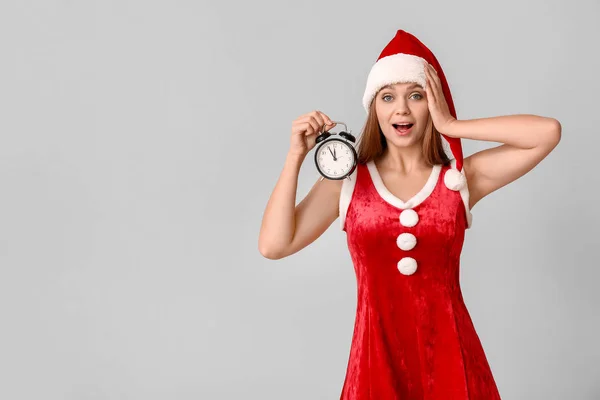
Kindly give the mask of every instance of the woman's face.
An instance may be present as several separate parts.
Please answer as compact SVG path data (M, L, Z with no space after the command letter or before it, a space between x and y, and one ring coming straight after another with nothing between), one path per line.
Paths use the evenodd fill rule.
M379 91L375 97L375 107L380 127L389 144L395 145L399 147L406 147L414 145L421 142L426 131L429 127L429 111L425 91L419 84L412 83L399 83L386 86ZM399 123L410 123L414 125L408 130L394 126Z

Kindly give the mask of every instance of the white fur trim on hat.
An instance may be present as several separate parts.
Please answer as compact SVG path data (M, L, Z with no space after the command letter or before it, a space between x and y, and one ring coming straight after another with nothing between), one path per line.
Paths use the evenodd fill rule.
M425 90L426 84L425 64L428 62L420 57L408 54L399 53L393 55L387 56L380 59L373 65L368 76L366 87L363 98L363 106L367 112L369 111L370 103L381 88L389 84L414 82L420 84Z

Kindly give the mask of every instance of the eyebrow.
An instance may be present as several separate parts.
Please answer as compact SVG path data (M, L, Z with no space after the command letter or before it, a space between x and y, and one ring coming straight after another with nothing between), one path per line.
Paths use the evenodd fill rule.
M382 87L381 90L386 89L392 89L393 91L393 85L390 84ZM412 85L408 86L408 89L416 87L422 88L421 87L419 84L415 83L412 84Z

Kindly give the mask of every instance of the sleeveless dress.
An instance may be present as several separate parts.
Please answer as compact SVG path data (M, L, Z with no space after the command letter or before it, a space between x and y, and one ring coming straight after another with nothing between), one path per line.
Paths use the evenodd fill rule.
M346 232L348 245L357 280L357 309L347 369L340 400L428 400L501 399L483 348L463 300L459 280L459 267L465 232L471 225L468 187L452 188L444 178L457 161L453 159L450 165L435 165L425 186L412 198L405 202L394 196L385 186L373 161L358 165L348 180L344 180L339 203L341 229Z

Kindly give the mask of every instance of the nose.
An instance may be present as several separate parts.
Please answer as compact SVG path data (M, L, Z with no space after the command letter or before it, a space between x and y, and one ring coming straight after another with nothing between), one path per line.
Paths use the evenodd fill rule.
M406 114L410 112L410 110L408 106L408 101L402 97L400 95L397 100L394 102L395 108L395 114L402 114L402 115Z
M408 114L410 111L405 101L398 101L396 105L396 109L395 113L401 115Z

